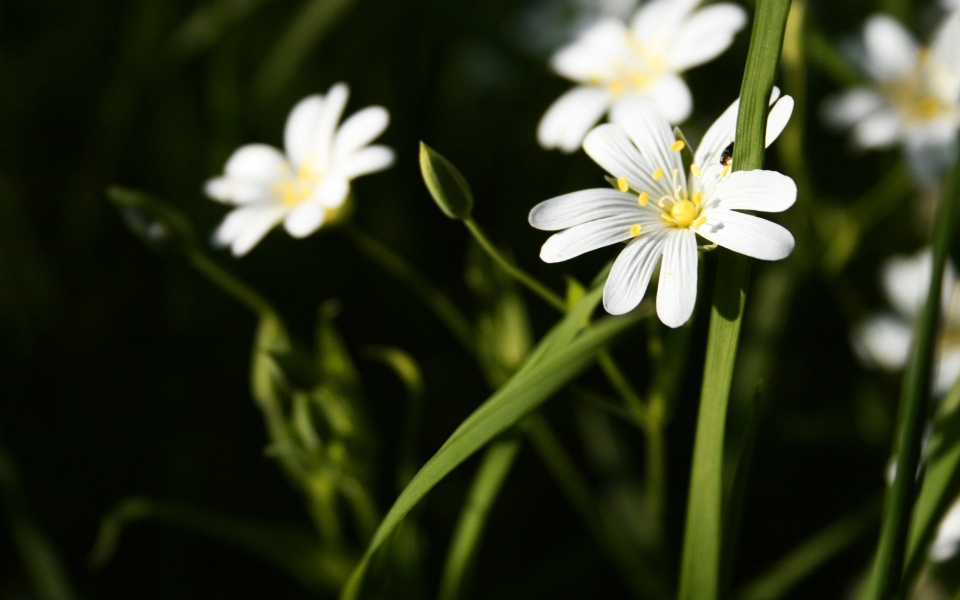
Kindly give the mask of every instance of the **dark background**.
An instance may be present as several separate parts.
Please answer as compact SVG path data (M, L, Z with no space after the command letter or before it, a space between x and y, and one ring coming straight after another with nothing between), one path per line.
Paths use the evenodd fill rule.
M392 122L382 141L397 150L395 168L357 181L355 222L410 260L469 311L473 301L462 279L467 232L441 215L424 190L417 165L417 142L424 139L460 167L476 193L476 219L526 267L559 291L566 272L586 281L614 254L613 248L561 265L543 265L536 257L545 236L525 223L534 203L561 193L603 184L600 170L582 153L566 156L537 147L534 128L548 105L570 85L549 72L545 60L566 34L556 27L569 21L559 2L355 0L328 29L307 34L300 61L276 51L307 1L5 0L0 6L0 433L0 443L19 468L32 515L54 544L79 595L86 598L311 598L285 574L235 549L169 526L137 523L124 534L115 560L99 572L86 562L102 515L133 493L230 515L309 526L298 499L263 452L266 436L246 384L254 317L180 261L156 255L130 233L103 195L112 182L150 191L183 211L205 237L226 211L201 195L203 180L218 173L234 148L254 140L279 145L286 114L299 98L345 80L353 90L347 114L374 103L390 108ZM876 286L876 266L892 251L912 252L923 242L909 206L903 204L861 244L851 264L836 280L811 274L791 296L787 329L778 344L745 512L735 582L744 582L812 533L880 493L897 378L861 370L848 347L850 320L883 303ZM476 366L409 291L356 251L336 229L299 241L275 231L241 261L219 251L216 259L276 302L299 339L309 341L318 303L336 297L344 308L337 322L352 351L371 343L402 346L424 369L428 403L419 452L426 459L488 394ZM535 456L525 448L493 512L478 564L474 598L624 597L627 593ZM835 84L811 66L807 156L818 198L840 207L868 189L897 159L896 153L856 156L817 124L816 104ZM670 437L669 544L678 556L714 255L709 257L694 324L692 352ZM749 36L746 30L720 59L688 74L696 113L685 128L695 139L737 95ZM386 509L395 496L390 449L396 445L403 389L383 366L359 360L367 401L381 440L380 506ZM426 591L433 595L449 536L476 461L469 462L428 497L421 519L427 542ZM841 597L870 557L872 534L799 587L791 598ZM854 32L873 5L859 2L814 2L811 21L831 39ZM5 526L0 531L0 598L30 598L29 585ZM562 393L545 408L569 448L581 458L570 394ZM639 332L618 347L618 355L638 382L649 377ZM556 316L535 298L528 297L535 330L541 335ZM642 439L625 426L622 434L632 445L638 474L642 468ZM587 384L605 385L591 372ZM768 266L755 267L755 282Z

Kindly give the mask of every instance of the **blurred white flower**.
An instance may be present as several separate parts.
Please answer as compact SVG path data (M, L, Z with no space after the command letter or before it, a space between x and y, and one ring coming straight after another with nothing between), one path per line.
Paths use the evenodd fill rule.
M939 525L935 539L929 551L930 558L934 561L942 562L951 559L957 554L960 549L960 499L957 499L951 506L942 520Z
M699 0L651 0L637 10L628 26L618 19L608 18L600 20L582 32L575 41L559 50L551 60L552 67L559 74L579 84L553 103L541 120L538 129L538 140L544 148L572 152L580 146L585 134L609 109L625 102L646 99L653 102L670 123L683 122L692 111L691 93L679 73L714 59L731 45L734 36L746 23L746 12L737 5L726 3L715 4L693 12Z
M325 95L312 95L300 101L291 112L285 125L284 138L285 153L267 144L248 144L237 149L226 163L224 175L210 180L205 185L206 194L216 201L239 206L227 215L214 234L216 244L230 246L234 256L242 256L255 246L280 221L290 235L297 238L306 237L336 216L350 193L350 181L357 177L385 169L394 163L394 152L386 146L369 144L385 130L389 121L387 109L378 106L368 107L354 114L337 127L348 98L348 86L339 82Z
M898 143L902 144L908 164L917 183L926 186L933 184L957 157L957 132L960 127L960 10L947 15L935 31L929 48L920 48L911 33L892 17L878 14L868 18L863 31L862 47L858 48L859 67L871 81L870 85L856 87L830 97L824 102L822 114L828 124L839 129L851 128L851 141L857 147L865 149L887 148Z
M883 289L894 311L874 315L855 329L852 340L855 350L865 364L891 371L901 370L905 366L912 343L914 326L921 313L929 287L932 268L932 250L926 247L911 256L894 256L883 264L881 277ZM960 375L960 295L957 291L956 270L949 260L943 276L941 301L943 322L937 348L937 371L933 391L936 396L946 392Z
M724 160L734 138L739 104L738 100L709 128L694 155L688 176L681 160L684 142L676 140L669 123L653 104L629 106L630 116L618 115L620 124L599 125L588 134L583 145L585 152L615 179L617 189L590 189L561 196L536 205L529 214L530 225L542 230L563 231L550 237L542 247L540 259L551 263L566 260L592 250L620 242L628 243L614 263L604 288L604 307L611 314L623 314L637 307L662 256L656 308L662 322L672 328L684 324L692 314L697 294L698 235L710 242L749 256L765 260L778 260L790 255L795 241L786 228L738 210L780 212L794 204L797 189L792 179L776 172L760 170L731 172L731 160ZM792 113L793 101L788 95L772 106L767 121L767 146L779 135Z

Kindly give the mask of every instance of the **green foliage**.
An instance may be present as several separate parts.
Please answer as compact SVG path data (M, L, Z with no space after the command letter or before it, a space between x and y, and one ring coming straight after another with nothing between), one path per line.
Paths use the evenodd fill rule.
M720 574L723 524L723 455L726 414L749 278L750 258L723 250L719 262L711 315L690 483L678 598L682 600L714 600L720 593ZM741 92L733 165L736 170L762 169L764 160L766 119L770 94L776 74L790 0L759 0L757 7Z
M421 141L419 158L422 177L427 188L437 205L448 218L459 220L469 219L472 213L474 201L469 185L461 173L450 161Z

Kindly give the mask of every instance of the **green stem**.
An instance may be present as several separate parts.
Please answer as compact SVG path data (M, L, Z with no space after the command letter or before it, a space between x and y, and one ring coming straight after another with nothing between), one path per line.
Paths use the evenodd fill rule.
M620 397L637 426L643 431L647 431L650 427L650 419L647 406L645 406L639 395L633 388L612 357L606 350L598 354L597 362L609 382Z
M187 255L188 261L211 281L217 285L225 292L259 316L269 313L276 314L276 312L270 303L261 295L231 274L200 251L194 250Z
M721 557L723 488L722 481L725 422L750 269L749 258L724 250L720 257L714 293L693 457L679 585L679 600L715 600L719 594ZM775 79L790 0L758 0L745 70L737 125L734 164L738 170L762 169L768 99Z
M648 413L648 425L646 429L646 457L645 486L648 508L653 522L657 529L658 540L662 531L666 501L666 449L665 430L666 420L666 400L658 393L654 393L651 398Z
M350 240L366 255L385 270L410 287L413 292L418 295L472 356L476 353L475 331L470 322L449 298L440 290L435 287L411 265L397 254L375 238L349 225L344 225L342 229Z
M566 312L568 306L564 300L532 276L515 264L500 251L489 239L473 218L468 218L463 221L466 226L475 239L491 258L495 260L501 268L520 283L536 294L546 302L562 312Z
M930 408L931 377L940 311L941 287L955 219L957 202L960 195L960 166L957 166L945 185L933 231L933 268L926 300L916 329L914 349L903 380L895 433L893 453L896 466L896 475L886 494L880 540L866 598L873 600L887 600L903 594L901 583L906 542L918 484L916 474L919 463L923 431Z

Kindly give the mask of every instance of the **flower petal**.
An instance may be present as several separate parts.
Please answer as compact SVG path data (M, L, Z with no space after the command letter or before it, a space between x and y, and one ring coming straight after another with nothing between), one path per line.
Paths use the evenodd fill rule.
M230 245L233 254L237 257L243 256L253 248L275 225L281 221L287 212L286 207L275 205L242 207L229 213L213 236L215 241L219 245Z
M373 145L348 155L338 166L338 175L344 179L351 180L360 176L384 170L392 166L395 160L395 154L391 148L381 145Z
M909 353L913 336L911 327L904 321L891 315L884 314L874 316L857 328L853 335L853 342L859 356L869 367L875 365L886 370L895 371L904 367Z
M694 163L703 168L713 163L717 163L722 152L735 138L737 119L740 99L734 101L708 129L702 139L694 154ZM793 108L793 102L792 97L783 108L776 108L790 96L780 97L780 90L775 86L771 92L770 103L772 107L768 114L767 127L770 131L775 131L779 125L781 131L786 122L784 116L780 111L787 111L786 118L788 120ZM768 134L767 145L773 141Z
M676 141L672 127L652 102L638 100L629 104L619 103L611 116L611 120L621 125L645 160L639 165L643 178L637 191L646 191L655 197L673 194L672 174L675 169L682 174L683 170L680 152L671 151L671 147ZM662 174L657 180L652 177L657 169L662 169ZM681 177L680 183L685 186L685 178Z
M858 87L827 97L821 105L821 117L826 124L835 129L847 129L863 119L886 104L885 100L873 89L865 87Z
M540 230L557 231L595 220L633 212L639 212L640 208L634 195L607 188L584 190L564 195L539 203L529 213L529 224Z
M606 89L596 86L578 86L566 92L551 105L540 121L537 133L539 144L546 149L559 149L564 152L571 153L578 149L589 129L599 120L609 107L610 97Z
M327 95L323 97L322 104L318 110L314 108L315 114L310 114L314 119L308 132L303 156L295 164L299 167L302 163L306 163L314 170L322 173L328 171L332 157L335 132L349 95L349 90L346 84L339 83L332 86Z
M960 94L960 2L955 2L955 10L947 15L938 27L932 37L929 68L932 72L930 78L932 88L936 90L938 95L946 101L956 103Z
M769 147L779 136L782 132L791 118L795 103L794 99L791 96L785 95L776 102L769 110L766 124L765 135L765 147Z
M642 301L652 275L662 255L669 231L659 230L648 235L643 234L628 243L614 263L603 289L603 304L607 312L615 315L624 314L634 309Z
M282 175L289 167L285 157L277 148L264 144L248 144L241 147L234 152L228 160L225 167L225 175L230 178L249 182L272 183Z
M909 256L897 255L886 260L881 269L881 282L885 293L892 306L904 317L912 321L918 318L925 302L930 285L930 279L933 267L931 247L926 247ZM941 303L942 313L946 315L950 309L957 277L956 268L949 258L943 273Z
M325 208L333 209L338 208L343 205L350 191L350 186L348 180L338 177L328 177L320 186L311 199L316 201Z
M287 154L295 165L300 165L310 151L323 109L324 101L323 96L315 94L303 99L294 106L287 119L284 131L284 146Z
M950 506L938 527L935 539L930 549L930 556L932 560L939 562L945 561L954 557L960 549L960 498Z
M689 88L680 76L668 73L661 76L656 83L648 92L648 96L658 108L663 116L672 124L682 123L690 116L693 106L693 100Z
M661 321L669 327L676 328L687 322L692 314L695 305L697 293L697 277L698 255L695 233L689 229L679 230L667 231L663 252L663 261L661 265L657 296L657 313Z
M933 187L939 182L943 174L957 161L957 127L953 122L953 117L931 121L905 132L903 138L905 158L914 181L924 187Z
M617 178L624 177L633 190L646 191L655 197L670 190L665 185L654 181L651 176L654 166L636 147L623 127L613 124L603 124L590 131L583 143L583 149L591 158L609 174ZM653 193L658 190L657 196Z
M942 353L937 362L933 393L938 396L947 393L960 377L960 349L952 348Z
M557 73L574 81L584 83L594 78L605 80L612 76L615 67L614 60L624 52L626 27L620 20L607 18L599 21L585 29L576 40L560 49L551 59L551 66Z
M371 106L357 112L346 119L336 133L334 145L334 160L338 166L353 154L369 144L385 131L390 121L389 113L385 108L378 106Z
M653 0L642 5L632 18L630 26L633 36L649 46L663 48L674 35L682 23L698 4L699 0Z
M751 215L721 208L705 210L703 214L707 218L705 223L697 229L697 233L709 241L744 255L763 260L780 260L787 257L793 250L795 242L791 233L781 226L768 220Z
M894 18L881 14L873 14L867 20L864 27L864 42L866 53L866 68L872 77L879 80L896 80L913 71L917 70L919 57L918 46L912 34Z
M325 210L318 202L308 201L301 204L288 214L284 220L284 226L286 230L292 237L299 238L303 238L313 233L323 224L325 214Z
M733 172L716 186L714 194L720 208L730 210L749 210L767 212L782 212L794 204L797 194L796 183L789 177L777 172L762 170Z
M722 3L709 6L699 10L681 25L668 50L667 59L670 69L677 73L705 63L717 57L730 46L736 33L746 25L747 15L742 7L728 3Z
M868 149L889 147L896 143L900 136L901 119L897 112L888 107L883 107L867 116L854 126L851 135L851 140L854 145L860 148Z
M539 256L544 262L551 263L559 262L570 259L590 251L630 239L632 226L640 221L639 215L621 215L591 221L571 228L557 234L552 235L543 245ZM652 216L646 217L652 222Z
M204 190L207 196L213 199L224 203L242 205L268 201L272 198L273 193L270 185L260 182L256 182L228 177L217 177L209 180L205 183Z

